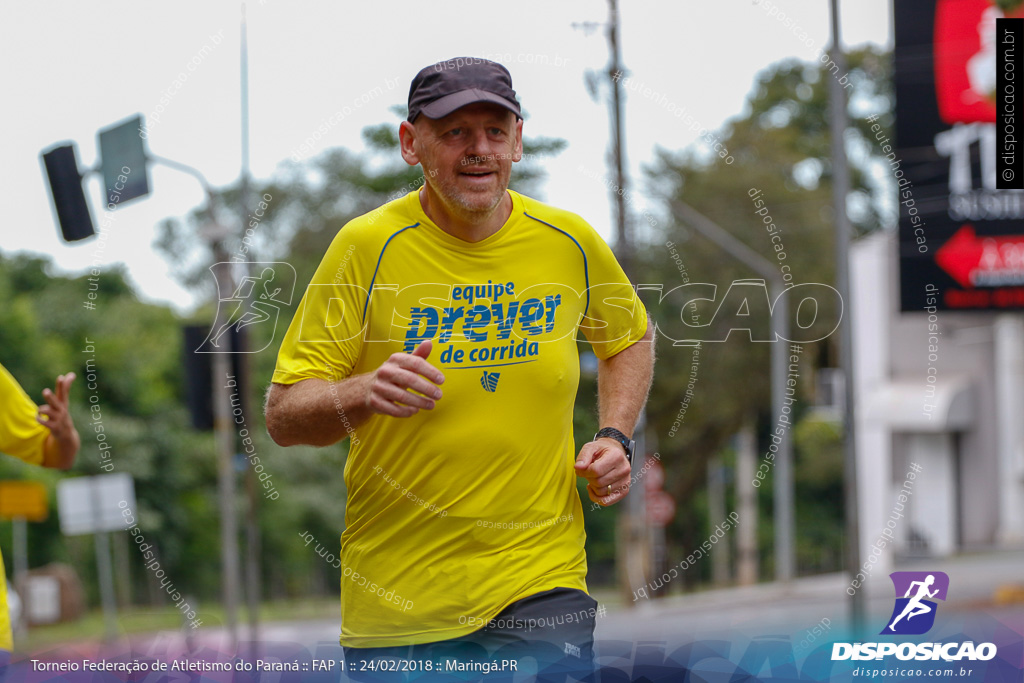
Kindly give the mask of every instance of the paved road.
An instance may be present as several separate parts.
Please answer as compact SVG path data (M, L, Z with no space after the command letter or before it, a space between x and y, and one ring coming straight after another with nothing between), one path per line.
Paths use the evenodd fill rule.
M627 608L612 608L597 620L597 642L626 641L639 647L645 643L670 649L681 644L716 638L738 643L760 638L788 638L799 656L815 647L807 641L816 626L824 634L814 640L856 640L848 630L849 600L846 591L850 581L841 573L793 580L789 585L764 583L748 587L715 590L639 602ZM940 619L929 637L939 639L964 632L975 638L972 631L997 633L1003 640L1014 641L1018 660L1024 635L1024 603L995 604L994 596L999 587L1014 583L1024 586L1024 551L962 556L942 561L914 562L898 567L902 570L944 570L950 577L949 599L941 606ZM179 657L205 650L208 654L230 652L224 629L200 628L189 643L180 631L137 636L107 648L90 642L34 655L65 658L136 656ZM262 624L259 639L267 656L276 652L283 658L302 647L315 658L335 658L339 656L337 619ZM878 633L893 608L892 586L886 576L878 576L870 584L865 633ZM243 626L240 636L243 646L250 636Z

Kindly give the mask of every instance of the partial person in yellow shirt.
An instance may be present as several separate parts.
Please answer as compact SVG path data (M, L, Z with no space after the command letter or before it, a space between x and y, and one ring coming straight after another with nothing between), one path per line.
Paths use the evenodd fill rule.
M80 439L68 409L70 388L75 378L74 372L58 376L55 390L44 389L42 394L46 404L38 407L4 366L0 363L0 451L31 464L64 470L71 468L80 446ZM5 571L0 557L0 643L0 666L8 663L13 643L7 601Z

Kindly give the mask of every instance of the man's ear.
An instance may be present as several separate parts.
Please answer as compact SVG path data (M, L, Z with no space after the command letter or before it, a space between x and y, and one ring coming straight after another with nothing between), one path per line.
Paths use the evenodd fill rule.
M515 163L522 159L523 151L522 134L523 120L517 118L515 125L515 147L512 159Z
M420 161L419 157L416 151L417 131L414 125L408 121L404 121L400 124L399 133L401 154L406 163L412 166L417 165Z

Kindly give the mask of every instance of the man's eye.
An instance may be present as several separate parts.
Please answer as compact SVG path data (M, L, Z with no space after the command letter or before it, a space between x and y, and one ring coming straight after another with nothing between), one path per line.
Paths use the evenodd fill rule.
M460 128L454 128L449 131L448 134L453 136L458 135L462 133L462 129Z

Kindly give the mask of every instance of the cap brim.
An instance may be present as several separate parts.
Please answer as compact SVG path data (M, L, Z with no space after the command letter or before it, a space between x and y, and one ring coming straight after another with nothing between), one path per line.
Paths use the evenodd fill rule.
M443 97L422 107L420 113L432 119L437 119L445 117L460 108L477 102L490 102L504 107L521 119L521 114L518 104L513 103L499 95L487 91L473 88L460 91Z

